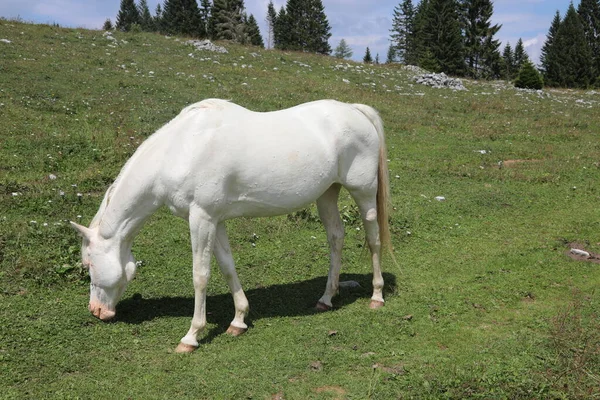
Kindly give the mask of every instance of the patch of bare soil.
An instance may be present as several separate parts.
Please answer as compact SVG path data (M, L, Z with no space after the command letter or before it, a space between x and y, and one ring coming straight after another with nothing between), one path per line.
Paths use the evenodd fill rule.
M581 243L573 242L568 245L569 249L564 253L569 257L574 260L579 261L584 261L596 263L600 264L600 255L585 250L585 246Z

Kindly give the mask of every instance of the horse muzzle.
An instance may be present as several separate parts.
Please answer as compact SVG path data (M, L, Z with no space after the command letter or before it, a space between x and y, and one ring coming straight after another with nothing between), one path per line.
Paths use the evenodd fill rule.
M100 303L90 302L88 308L91 313L96 317L103 321L108 321L112 319L116 314L115 310L110 310L107 306Z

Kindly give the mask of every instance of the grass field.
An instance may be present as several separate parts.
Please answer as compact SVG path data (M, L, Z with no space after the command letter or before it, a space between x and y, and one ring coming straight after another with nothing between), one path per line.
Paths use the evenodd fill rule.
M411 72L399 66L367 66L322 56L245 48L226 43L228 55L197 51L180 39L145 33L104 36L102 32L0 21L0 56L0 343L0 398L192 398L215 399L577 398L600 397L600 264L570 258L567 253L574 244L600 254L600 140L600 93L556 90L537 92L517 91L507 82L465 82L468 92L413 85ZM152 217L134 243L134 254L143 264L118 307L115 323L101 323L87 312L89 281L79 259L80 241L66 221L90 222L109 184L140 143L188 104L210 97L225 98L257 111L274 110L321 98L368 104L379 110L386 126L394 210L390 220L398 267L385 257L386 307L375 311L368 309L371 274L358 214L347 194L340 196L346 231L342 279L359 281L361 288L342 289L330 313L312 311L325 286L329 250L315 207L279 218L229 221L228 227L237 268L251 305L249 332L235 339L223 334L233 314L233 301L218 271L212 275L208 297L209 323L198 350L189 356L172 353L187 330L194 310L188 225L162 209Z

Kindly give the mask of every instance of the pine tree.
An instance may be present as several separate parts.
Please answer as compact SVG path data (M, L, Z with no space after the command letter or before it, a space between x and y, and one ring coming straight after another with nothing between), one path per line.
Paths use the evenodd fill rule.
M586 39L585 32L581 20L572 3L571 3L565 16L556 34L555 41L556 51L559 56L558 60L559 78L557 83L561 86L566 87L580 87L584 88L590 85L593 79L593 75L592 52Z
M213 25L213 32L211 32L213 39L222 39L235 41L239 43L246 43L249 39L246 33L244 17L244 0L214 0L213 6L211 10L211 22Z
M521 68L524 63L529 61L529 57L524 48L523 42L521 38L519 38L516 45L515 44L514 54L514 58L513 71L518 72Z
M113 30L113 26L111 20L108 18L107 18L104 23L103 26L103 30L108 31L109 31Z
M533 64L528 60L523 63L523 65L520 70L517 78L515 82L515 86L519 88L534 89L542 89L543 85L542 77Z
M150 32L154 30L154 21L149 9L147 2L147 0L140 0L138 7L138 11L140 15L140 24L143 31Z
M370 51L369 47L367 47L366 50L366 52L363 58L363 62L368 64L373 63L373 60Z
M279 12L275 21L274 30L274 47L283 50L289 48L290 36L290 32L289 19L285 7L282 6Z
M138 9L135 4L134 0L121 0L120 7L116 20L116 29L123 31L129 31L132 24L140 24L140 17Z
M514 58L513 51L509 43L507 43L503 51L502 57L503 61L503 70L502 74L505 80L509 80L513 79L514 75Z
M199 10L200 14L201 27L200 31L203 33L202 37L210 37L209 27L209 23L211 14L211 10L212 6L210 0L200 0L200 6Z
M332 53L328 41L331 36L331 29L324 11L324 7L321 0L288 0L285 8L287 17L285 24L288 30L287 39L280 47L284 49L314 52L324 54Z
M600 77L600 0L581 0L577 10L578 15L580 16L588 45L591 51L593 62L593 77Z
M267 49L274 47L274 33L275 25L277 17L277 14L275 10L274 5L272 0L270 0L269 4L268 4L266 20L267 26Z
M415 41L414 37L415 31L415 10L411 0L402 0L404 1L394 8L392 22L391 37L390 39L394 47L394 53L400 60L406 64L411 64L416 62L418 58L415 53Z
M345 40L345 39L342 38L339 43L339 45L335 48L334 53L334 57L341 59L349 58L352 57L353 53L352 49L349 47Z
M560 71L559 73L560 56L557 52L556 43L556 36L561 23L560 12L557 10L548 32L546 36L546 40L541 50L540 62L543 76L545 83L549 86L558 86Z
M386 64L390 64L394 62L396 57L395 54L395 48L393 44L390 44L388 48L386 60Z
M196 0L165 0L164 7L162 14L162 30L166 33L170 34L185 35L195 37L202 37L206 35L202 28L202 23L198 6Z
M421 59L420 63L426 62L430 67L437 63L437 70L443 72L454 75L463 75L465 68L463 40L457 2L453 0L430 0L425 10L421 34L423 40L422 44L425 51L421 55ZM430 56L434 60L427 60Z
M153 21L154 29L159 32L162 32L162 8L160 3L156 5L155 14Z
M251 14L247 21L246 30L250 40L250 44L254 46L258 46L264 49L264 43L255 17Z
M467 66L467 74L472 77L477 78L496 78L499 72L499 63L500 57L499 50L500 42L493 38L502 26L498 25L491 25L490 19L493 13L493 5L491 0L463 0L464 13L463 20L465 35L465 51Z

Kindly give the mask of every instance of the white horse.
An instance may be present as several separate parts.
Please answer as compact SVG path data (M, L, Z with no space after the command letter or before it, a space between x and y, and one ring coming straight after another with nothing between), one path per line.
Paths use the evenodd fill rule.
M384 284L380 267L381 244L391 249L388 225L388 202L389 194L387 160L382 121L375 110L365 105L340 103L332 100L321 100L274 112L253 112L225 100L208 99L184 108L180 114L147 139L128 161L106 193L99 209L89 228L70 222L82 237L82 262L89 270L91 281L89 311L103 321L115 317L116 305L135 273L136 263L131 251L133 240L148 217L162 205L167 205L174 214L189 221L193 254L193 281L195 293L195 307L190 329L176 348L177 352L191 352L198 347L197 336L206 325L206 290L210 272L210 258L214 254L234 298L235 316L227 332L235 336L248 329L244 321L249 305L236 273L224 221L237 217L261 217L285 214L304 207L316 200L319 215L325 227L330 248L330 269L324 294L317 303L317 309L328 310L338 289L344 231L337 204L339 191L343 185L356 202L360 210L372 259L374 289L370 306L375 309L383 305L382 289Z

